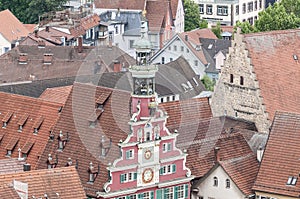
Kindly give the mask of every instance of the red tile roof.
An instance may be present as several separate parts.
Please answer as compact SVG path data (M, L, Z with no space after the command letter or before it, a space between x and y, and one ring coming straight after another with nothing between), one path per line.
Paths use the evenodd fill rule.
M71 91L72 87L73 86L65 86L63 87L47 88L40 96L39 98L44 100L46 101L55 102L63 104L65 104L66 101Z
M164 20L167 20L167 16L166 15L168 7L169 9L168 2L166 1L147 1L146 9L147 13L146 18L147 18L149 27L149 31L151 31L155 32L160 31L163 27L164 23L163 25Z
M18 172L22 172L23 170L23 164L25 164L25 161L23 160L19 160L15 158L11 158L7 159L1 159L0 162L0 174L11 173Z
M251 64L260 88L260 94L263 98L263 102L265 105L270 120L272 120L276 111L278 110L283 111L287 111L300 112L300 96L298 91L300 90L300 72L299 68L300 48L300 29L296 29L292 30L288 30L265 32L244 35L244 41L249 52L249 56L251 59ZM296 61L294 55L298 57Z
M94 1L96 9L97 8L110 9L126 9L139 10L144 10L145 0L96 0Z
M245 195L249 195L254 194L252 187L255 181L258 172L259 166L259 164L256 158L256 156L249 148L248 153L250 154L246 154L240 157L235 158L224 161L220 161L220 164L233 181L237 186ZM237 151L241 148L236 148Z
M106 167L109 162L112 163L115 159L119 157L119 149L118 144L120 140L124 140L127 138L128 126L128 122L130 118L129 111L129 105L130 93L128 92L85 84L75 83L65 105L58 122L53 131L55 137L53 142L48 142L46 149L38 163L38 169L47 168L47 162L48 154L52 154L52 158L57 155L58 161L57 167L64 167L68 161L68 157L72 159L74 165L77 164L80 178L87 194L91 196L95 196L97 191L101 191L103 189L103 185L108 179ZM98 122L95 127L90 127L89 117L97 112L97 106L96 101L102 96L111 93L106 101L104 99L103 113L98 117ZM100 142L102 135L105 136L106 140L112 139L112 145L105 158L101 158ZM100 172L93 184L88 183L88 170L90 162L92 162L95 168L100 167ZM62 152L57 152L58 144L57 140L60 130L65 136L68 131L69 140Z
M56 122L59 116L58 109L63 105L59 103L49 102L39 99L16 95L9 94L0 92L0 120L6 120L7 124L5 128L0 128L0 134L3 136L0 143L0 159L6 159L7 150L12 150L12 154L11 157L16 158L20 156L18 150L20 147L23 153L27 152L26 162L32 165L30 167L34 169L39 158L39 154L43 151L48 141L50 131L52 127ZM12 116L7 120L3 118L10 114ZM34 128L38 128L38 133L34 135ZM22 124L22 130L18 129L20 124Z
M300 137L300 114L291 113L283 112L277 112L274 118L271 131L269 137L264 153L260 168L257 177L255 184L253 187L254 190L298 198L300 191L300 183L299 179L300 163L299 159L300 155L299 145ZM294 177L298 179L295 185L287 185L289 177Z
M21 198L16 191L12 186L13 185L3 184L5 185L0 185L0 198L3 199L21 199Z
M59 168L53 169L49 169L30 171L25 172L17 173L4 174L0 175L0 187L11 186L14 180L24 183L28 183L28 198L33 198L33 196L36 198L44 198L46 193L49 198L80 199L85 199L86 197L76 169L75 169L74 165L70 167Z
M33 33L35 29L35 26L36 28L37 24L24 24L24 27L31 33Z
M173 20L176 19L177 10L178 6L179 0L171 0L171 7Z
M21 39L21 37L26 37L29 33L29 32L23 24L7 9L5 10L0 12L0 34L2 34L9 42L13 42L11 41L16 40Z

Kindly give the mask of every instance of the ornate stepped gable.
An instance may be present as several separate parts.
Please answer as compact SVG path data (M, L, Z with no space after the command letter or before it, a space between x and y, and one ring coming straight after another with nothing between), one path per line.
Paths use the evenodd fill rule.
M157 97L155 90L155 74L157 71L157 67L153 65L149 65L148 59L150 58L151 44L147 39L146 21L144 21L141 32L142 36L140 40L135 43L136 51L136 65L129 70L132 74L134 85L133 93L131 95L131 109L132 115L130 121L128 122L130 131L126 139L118 144L120 148L121 157L108 166L110 176L109 181L105 183L103 192L97 192L100 198L173 198L190 198L189 193L190 185L189 183L193 177L190 171L185 165L187 154L178 149L175 144L178 134L175 132L170 132L166 127L167 113L158 108Z

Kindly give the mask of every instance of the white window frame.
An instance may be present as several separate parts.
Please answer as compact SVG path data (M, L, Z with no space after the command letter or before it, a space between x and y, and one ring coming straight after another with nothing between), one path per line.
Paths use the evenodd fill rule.
M172 150L172 147L170 142L166 143L163 143L163 151L164 153L168 152Z
M134 150L132 149L128 150L127 150L125 154L125 158L128 159L134 159ZM127 156L127 152L129 155L130 156Z

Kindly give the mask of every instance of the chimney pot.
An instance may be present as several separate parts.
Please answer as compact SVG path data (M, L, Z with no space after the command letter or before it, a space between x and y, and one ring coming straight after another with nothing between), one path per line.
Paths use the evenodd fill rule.
M30 171L31 169L31 165L27 163L26 162L23 166L23 171Z
M122 66L119 60L115 60L114 63L114 67L113 68L114 72L120 72L122 70Z
M216 162L219 162L220 160L220 151L219 153L220 148L219 147L215 147L214 150L215 158Z
M83 38L82 37L78 37L78 52L81 53L82 53L83 49Z

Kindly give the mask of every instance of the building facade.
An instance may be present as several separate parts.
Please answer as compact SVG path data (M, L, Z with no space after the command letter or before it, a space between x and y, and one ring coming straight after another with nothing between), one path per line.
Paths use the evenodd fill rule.
M133 92L131 96L131 110L132 116L128 124L130 131L127 138L119 143L121 157L108 166L109 176L109 181L104 184L104 192L97 193L100 198L116 198L121 199L128 198L132 199L137 198L152 199L179 198L177 199L189 198L190 186L190 182L193 178L190 171L185 165L187 154L178 149L175 144L178 134L175 132L171 132L165 127L167 116L163 111L158 108L157 95L155 91L155 74L158 70L155 65L150 65L149 61L151 50L151 44L147 37L147 30L142 21L141 35L141 39L135 43L137 65L131 67L130 71L133 78Z
M219 22L223 25L230 26L235 25L237 21L243 22L248 21L252 26L258 17L258 13L265 8L265 0L194 0L199 6L199 10L201 18L208 21L209 26L214 26Z

